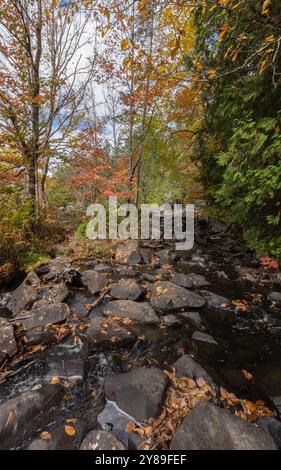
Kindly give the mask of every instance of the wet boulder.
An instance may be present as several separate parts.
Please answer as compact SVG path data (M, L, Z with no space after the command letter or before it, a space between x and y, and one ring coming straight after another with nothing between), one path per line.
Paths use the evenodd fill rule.
M118 264L128 264L129 266L133 266L138 264L141 263L141 257L138 245L138 242L135 240L128 240L118 245L116 251L115 259Z
M164 313L167 312L178 310L182 308L199 308L205 305L205 299L199 295L193 292L187 290L171 282L167 281L163 281L153 286L152 291L151 302L151 306L156 310L158 310Z
M184 419L177 430L172 440L170 450L275 450L276 447L272 438L268 433L257 426L242 419L232 414L228 410L222 409L208 402L200 401L194 408Z
M281 305L281 292L273 292L268 295L268 300L273 303L279 305Z
M46 422L47 416L47 412L54 407L60 405L63 398L64 392L61 386L49 384L35 391L29 391L7 401L0 406L0 449L8 449L23 444L24 441Z
M167 327L173 327L182 326L182 322L180 320L176 315L170 314L163 317L163 324Z
M123 280L118 284L111 289L110 294L113 297L120 300L131 300L136 301L140 299L143 295L144 294L144 290L136 281L132 280Z
M201 290L200 293L206 300L207 304L208 307L213 308L217 308L222 309L230 306L230 302L229 299L206 290Z
M189 273L187 276L188 281L192 283L192 286L197 287L202 287L209 286L210 284L203 275L201 275L193 273Z
M94 270L88 270L83 272L81 279L83 285L87 287L92 294L97 294L103 290L109 284L109 280L106 274L101 273L97 272Z
M64 282L55 285L45 293L47 294L43 294L43 300L49 303L55 304L64 302L67 298L69 295L69 290L67 286Z
M117 406L138 421L142 422L152 417L156 417L160 414L161 408L165 395L168 384L168 379L167 375L157 368L143 368L134 369L127 373L108 376L105 379L105 392L108 399L112 401L116 402Z
M214 345L218 345L217 341L210 335L203 333L199 331L195 331L192 336L192 342L196 344L199 344L204 343Z
M176 374L178 378L186 377L190 378L195 379L203 378L207 384L216 388L216 386L213 380L206 370L199 365L191 356L184 355L174 363L173 367L176 371Z
M107 450L126 450L126 447L110 432L103 431L97 430L93 430L86 436L81 445L80 450L102 450L100 451Z
M93 304L96 299L94 295L88 293L80 292L74 292L67 302L70 309L72 313L76 318L80 319L84 318L88 316L90 312L90 305Z
M74 269L70 261L63 257L56 257L52 262L47 265L40 267L35 271L40 277L41 275L46 282L52 282L59 283L64 282L68 285L79 285L80 281L80 275L78 271Z
M28 310L39 297L38 290L39 285L40 287L40 280L36 273L31 271L23 282L13 293L9 301L8 302L7 307L13 314L13 316L17 316L23 309Z
M14 330L12 324L10 323L5 319L0 317L0 364L7 356L10 357L17 353L17 349L18 350L16 342L14 336Z
M181 273L175 273L171 278L171 282L180 286L187 289L191 288L193 284L191 280L185 275Z
M127 425L132 422L136 422L133 418L123 411L117 406L115 402L108 400L103 410L98 417L98 422L101 427L103 431L111 431L118 440L128 447L128 442L129 434L131 434L127 432Z
M281 422L275 418L271 417L267 416L269 417L262 417L258 419L257 424L258 426L269 433L280 450L281 446Z
M62 322L67 319L70 314L70 311L68 305L62 303L50 304L46 301L43 300L37 303L27 315L26 312L24 312L18 315L15 319L27 330L31 330L38 327L43 327L50 324L58 324Z
M51 352L48 356L48 371L45 377L46 382L50 383L54 377L59 377L62 384L68 386L75 385L79 383L83 382L86 374L86 370L85 363L83 355L78 348L72 348L65 345L58 345L56 348L52 348Z
M104 317L110 317L127 318L141 324L157 324L161 322L159 318L151 307L147 302L137 302L130 300L117 300L108 303L104 309Z
M197 312L181 312L178 316L192 325L198 328L202 323L202 320L200 314Z
M80 338L85 341L91 346L97 348L105 349L109 349L122 346L122 347L134 342L135 338L134 335L125 328L117 323L108 318L97 317L92 319L86 324L77 329L77 333Z

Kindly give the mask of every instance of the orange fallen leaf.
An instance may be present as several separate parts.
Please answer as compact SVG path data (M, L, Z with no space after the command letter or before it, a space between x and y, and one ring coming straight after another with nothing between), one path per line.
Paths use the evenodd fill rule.
M50 384L54 384L56 385L61 383L61 380L59 376L56 376L52 377L52 378L50 382Z
M246 370L244 369L241 371L245 379L251 381L253 380L253 375L249 372Z
M10 411L10 412L7 419L5 427L7 428L8 426L12 424L13 421L16 414L16 412L17 411L14 410Z
M136 424L134 422L130 422L127 424L126 431L129 432L134 432L136 428Z
M75 429L71 426L66 425L64 426L66 434L72 437L74 437L76 433Z

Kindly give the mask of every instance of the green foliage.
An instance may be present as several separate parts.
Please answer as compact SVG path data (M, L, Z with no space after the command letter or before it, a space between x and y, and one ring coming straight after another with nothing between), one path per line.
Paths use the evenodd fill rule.
M89 222L85 222L81 223L76 231L76 236L79 238L85 238L86 236L86 231L88 223Z
M228 222L236 224L240 227L249 246L255 250L259 256L269 254L281 259L281 191L281 84L280 75L273 76L273 68L267 68L261 71L261 54L254 54L245 66L245 59L250 50L254 50L259 42L277 34L274 22L281 14L281 4L273 0L272 4L274 15L271 22L266 21L253 1L243 3L239 12L239 18L230 10L212 9L201 15L197 14L197 51L206 68L216 70L217 75L221 75L220 79L213 80L204 88L203 97L205 113L203 131L197 140L197 147L194 157L201 165L201 179L208 190L209 202L216 212ZM246 39L241 39L241 48L235 60L228 58L228 52L240 35ZM227 25L232 34L226 33L219 42L215 33L220 29L222 22ZM275 56L275 68L281 70L281 53Z

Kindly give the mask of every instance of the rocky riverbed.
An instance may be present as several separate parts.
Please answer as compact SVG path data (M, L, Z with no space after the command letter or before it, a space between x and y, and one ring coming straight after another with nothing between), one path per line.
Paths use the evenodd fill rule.
M113 258L99 262L94 259L81 263L65 257L58 257L48 264L30 272L16 289L0 294L0 449L137 449L273 449L281 447L281 375L279 361L281 350L281 275L277 270L261 267L254 256L234 234L229 234L226 227L213 221L202 220L197 223L195 248L187 253L174 252L174 243L150 242L138 245L135 241L120 243Z

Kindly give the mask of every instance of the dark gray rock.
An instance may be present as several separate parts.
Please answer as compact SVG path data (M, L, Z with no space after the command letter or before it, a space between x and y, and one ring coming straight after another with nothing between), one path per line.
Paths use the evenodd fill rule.
M131 300L136 301L140 299L143 295L144 294L144 290L136 281L132 280L123 280L118 284L111 289L110 294L113 297L120 300Z
M12 312L9 309L7 305L11 296L9 293L8 294L4 294L0 295L0 317L5 318L9 318L12 316Z
M197 294L193 292L187 290L168 281L164 281L153 286L152 294L151 299L151 306L155 309L160 311L164 313L167 312L181 309L182 308L199 308L205 305L205 299Z
M149 264L151 262L152 258L152 253L150 249L141 248L140 251L141 256L144 263L145 264Z
M107 286L109 282L109 280L106 274L99 273L94 270L87 270L89 271L84 271L81 278L83 285L87 287L92 294L97 294Z
M142 324L156 324L161 322L159 318L154 311L147 302L136 302L129 300L118 300L110 302L105 306L104 311L104 315L107 317L114 317L127 318Z
M83 325L77 329L77 333L82 340L86 340L89 345L96 348L108 349L118 347L125 346L133 342L136 338L127 329L117 323L108 318L97 317L90 320L87 325Z
M28 275L21 285L14 291L9 301L8 300L7 308L12 312L14 316L18 315L23 309L28 310L38 298L38 291L37 289L40 285L40 280L38 276L32 270Z
M174 363L173 367L176 371L178 378L186 377L190 378L195 379L203 378L207 384L216 388L216 386L213 380L206 370L201 367L191 356L184 355Z
M52 408L59 405L63 398L64 392L61 386L57 385L47 385L37 390L27 392L7 401L0 406L0 449L9 449L13 446L21 445L24 441L46 422L47 416L47 412Z
M31 442L27 448L27 450L32 450L37 451L46 450L50 451L55 450L78 450L80 446L83 434L83 423L81 427L81 423L77 419L77 422L71 422L71 426L75 431L75 435L70 435L65 432L65 424L63 423L49 427L48 428L48 435L49 439L44 439L44 432L34 439Z
M273 292L268 295L268 300L273 303L280 305L281 305L281 292Z
M171 278L171 282L172 282L180 286L188 289L192 287L193 283L186 275L179 273L175 273Z
M167 327L171 327L182 326L182 324L178 317L176 315L170 314L163 317L163 324Z
M96 272L103 273L111 273L112 271L112 267L104 264L98 264L97 266L96 264L95 270Z
M143 273L141 276L141 280L145 281L146 282L152 282L152 283L156 281L156 280L155 276L152 275L148 273Z
M217 308L225 308L230 306L230 300L224 297L205 290L201 290L200 293L206 300L207 301L207 305L208 307Z
M198 327L202 324L202 320L200 314L197 312L181 312L178 316L184 320L185 320L189 323L190 323L196 327Z
M133 418L119 408L118 407L115 402L107 401L107 402L103 410L98 417L98 422L101 427L103 431L111 431L117 439L123 443L128 448L128 438L130 433L127 432L127 425L130 423L135 421Z
M138 369L134 369L128 373L109 376L105 377L105 392L108 399L116 402L119 408L126 412L136 420L142 422L152 417L156 417L160 414L161 408L165 395L168 384L168 377L161 370L154 368L150 369L143 367Z
M181 423L171 443L170 449L173 450L275 450L276 447L270 435L259 427L240 418L232 414L227 410L215 406L209 402L200 401Z
M4 358L8 356L10 357L16 354L17 350L18 350L16 342L14 336L14 330L12 324L10 323L5 319L0 317L0 364Z
M55 304L64 302L67 298L69 294L69 290L67 286L63 281L62 283L55 285L53 288L49 289L45 296L44 294L43 296L43 300L49 303Z
M80 319L84 318L88 316L90 311L90 307L89 306L96 300L95 296L88 293L80 292L75 292L68 300L67 302L70 309L74 316Z
M110 432L103 431L97 430L93 430L86 436L81 445L80 450L102 450L100 451L107 450L126 450L126 447Z
M157 264L161 267L167 265L173 264L174 262L174 258L171 254L170 256L169 250L161 250L156 253L157 259Z
M115 259L117 263L122 264L128 264L131 266L138 264L141 262L141 258L139 250L138 243L136 240L129 240L119 244L116 251Z
M48 282L52 282L59 283L64 282L68 285L79 285L80 279L80 275L78 271L74 269L69 259L62 257L57 257L50 263L44 267L41 267L36 271L39 276L43 276L44 280Z
M123 277L132 278L137 277L139 273L137 273L139 272L131 267L126 267L122 266L122 267L117 268L117 270L119 274L123 279Z
M217 341L210 335L203 333L199 331L195 331L192 336L192 341L196 343L206 343L214 345L218 345Z
M209 286L210 284L206 279L204 276L193 273L191 273L187 275L187 279L191 282L194 287L202 287Z
M278 420L272 417L262 417L260 418L259 418L256 424L270 434L278 448L281 448L281 422Z
M27 330L30 330L39 327L43 327L49 324L57 324L63 322L70 315L70 311L68 305L61 303L54 304L50 304L43 300L36 304L28 314L28 315L24 312L20 314L15 319L24 326Z

